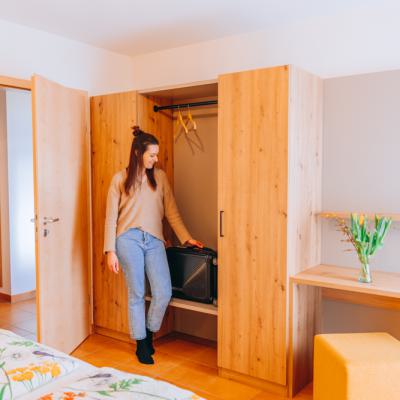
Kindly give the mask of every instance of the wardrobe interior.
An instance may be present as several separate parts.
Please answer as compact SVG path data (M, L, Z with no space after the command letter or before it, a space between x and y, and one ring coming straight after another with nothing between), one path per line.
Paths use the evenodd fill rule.
M172 120L172 127L169 123L167 133L172 140L172 163L173 175L170 179L174 189L175 198L183 220L192 237L202 242L207 247L217 250L218 210L217 188L218 168L217 156L218 134L218 108L216 104L204 105L195 104L218 100L218 86L216 82L203 85L162 90L138 94L162 105L174 105L180 107L169 110L161 110L156 113L166 113L166 117ZM198 303L198 312L179 307L172 307L173 319L172 330L191 335L217 341L217 320L216 315L207 313L212 306L204 306ZM171 239L172 245L181 245L173 234Z
M208 82L204 84L185 87L97 96L91 99L93 167L94 212L94 234L102 238L106 194L108 185L113 174L127 165L132 138L131 127L136 124L143 130L154 134L160 141L159 165L167 174L175 195L176 201L183 220L192 237L202 242L207 247L217 250L218 226L217 171L218 135L218 108L216 104L198 106L189 104L212 101L217 102L218 96L218 82ZM129 328L127 318L126 291L122 276L114 276L105 268L101 244L95 241L94 263L103 265L101 269L94 269L94 312L95 329L100 333L128 340ZM217 339L217 305L205 304L176 299L168 309L159 337L174 331L209 340L212 345ZM166 221L164 227L164 234L169 245L181 245ZM155 106L183 105L177 108L155 111ZM109 147L107 160L101 156L103 147Z

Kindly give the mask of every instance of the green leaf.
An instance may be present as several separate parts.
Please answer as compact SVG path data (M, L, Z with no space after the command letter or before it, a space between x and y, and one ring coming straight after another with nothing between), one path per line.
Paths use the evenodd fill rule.
M374 216L374 227L373 231L370 231L369 226L369 222L367 218L364 218L363 224L360 224L360 216L354 212L351 216L351 223L350 228L348 231L351 235L353 244L360 260L363 263L368 263L369 257L373 256L378 249L382 248L384 239L387 234L392 221L390 218Z
M15 341L8 344L13 345L14 345L26 347L31 347L35 345L35 343L31 341Z
M97 393L104 396L111 397L113 396L107 391L97 391L99 392L95 392Z
M6 387L7 389L8 384L4 384L0 391L0 400L6 399L4 398Z

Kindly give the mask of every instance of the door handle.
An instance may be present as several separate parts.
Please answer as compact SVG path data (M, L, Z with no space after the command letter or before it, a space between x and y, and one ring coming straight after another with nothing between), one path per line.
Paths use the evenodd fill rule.
M220 220L220 237L224 237L223 228L223 219L224 211L222 210L220 210L220 216L219 214Z
M59 222L57 221L61 220L57 217L55 218L49 217L43 217L43 224L45 225L49 223ZM30 222L35 223L37 219L37 217L30 219Z
M43 225L45 226L50 223L58 222L60 219L57 217L45 217L47 216L43 217ZM45 227L43 230L43 236L46 237L50 234L50 230L49 229Z
M51 223L58 222L60 219L58 217L52 218L54 217L43 217L44 222L42 223L45 225Z

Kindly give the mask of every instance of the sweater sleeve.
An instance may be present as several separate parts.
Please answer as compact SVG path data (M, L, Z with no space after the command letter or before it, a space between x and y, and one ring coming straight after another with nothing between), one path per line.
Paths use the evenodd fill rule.
M117 225L119 205L121 194L119 184L118 174L113 177L113 178L109 187L107 198L106 209L105 227L104 234L104 252L111 251L115 252L115 246Z
M182 244L191 239L191 236L185 226L180 215L175 199L168 181L166 174L163 172L164 206L165 215L170 225L181 243Z

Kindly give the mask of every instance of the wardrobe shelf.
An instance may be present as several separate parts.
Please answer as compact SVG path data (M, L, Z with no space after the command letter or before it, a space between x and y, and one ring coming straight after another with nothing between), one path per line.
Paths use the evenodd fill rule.
M326 211L316 214L319 216L326 219L333 219L337 217L345 219L350 219L350 216L352 212L348 211L349 212L337 212ZM380 216L390 217L393 221L400 221L400 214L398 213L392 213L379 212L375 213L365 213L363 214L367 215L369 220L373 222L375 214L379 215ZM362 212L357 212L360 213Z
M213 315L218 315L218 307L212 304L206 304L187 300L176 298L172 298L172 299L169 304L169 306L198 312ZM150 296L147 296L144 298L148 301L152 300Z

